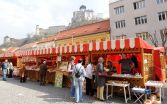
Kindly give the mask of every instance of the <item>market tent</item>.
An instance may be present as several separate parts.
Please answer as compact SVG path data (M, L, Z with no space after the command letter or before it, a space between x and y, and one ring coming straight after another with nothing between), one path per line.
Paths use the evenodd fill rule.
M33 55L34 51L35 47L36 49L36 43L38 42L36 42L32 43L26 44L21 47L15 52L16 54L16 56L24 56Z
M73 45L63 46L55 47L54 42L53 40L49 41L44 40L44 42L42 41L38 43L33 43L27 44L21 47L18 55L24 56L33 55L37 55L54 54L72 53L87 52L91 51L108 50L113 50L130 49L153 49L154 47L149 44L145 41L140 38L129 38L127 39L114 40L108 41L94 42L82 44L77 45Z

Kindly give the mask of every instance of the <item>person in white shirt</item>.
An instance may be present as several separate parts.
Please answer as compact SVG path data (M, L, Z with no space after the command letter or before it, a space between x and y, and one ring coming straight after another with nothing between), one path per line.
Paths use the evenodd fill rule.
M76 103L81 102L83 101L82 94L82 89L83 83L85 78L84 78L86 74L84 67L82 65L82 60L80 60L82 59L78 60L78 64L76 65L75 66L73 73L74 79L75 93L75 101Z
M91 81L92 83L93 71L93 64L89 63L86 68L86 95L92 95L93 94L92 91L92 85Z
M73 98L75 98L75 92L74 79L72 75L72 73L74 69L75 64L74 61L75 58L73 57L72 56L68 65L68 72L70 73L71 83L70 96Z

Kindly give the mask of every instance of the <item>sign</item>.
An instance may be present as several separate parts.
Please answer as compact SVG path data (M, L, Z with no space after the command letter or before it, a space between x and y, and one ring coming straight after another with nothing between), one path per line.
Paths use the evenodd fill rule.
M58 60L60 63L61 59L61 56L58 56L57 58L57 62Z
M63 73L59 72L56 72L55 79L55 87L59 87L62 88L63 78Z

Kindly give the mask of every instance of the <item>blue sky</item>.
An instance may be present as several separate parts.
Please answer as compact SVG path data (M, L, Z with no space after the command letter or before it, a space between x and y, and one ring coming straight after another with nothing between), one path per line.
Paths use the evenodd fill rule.
M109 2L115 1L113 0L0 0L0 21L1 19L0 26L0 44L2 43L3 39L3 37L7 35L14 38L22 38L26 37L26 34L29 33L34 32L36 24L43 28L47 28L48 26L61 25L68 25L72 16L72 12L78 10L80 6L82 4L86 5L88 9L92 9L97 13L103 13L103 15L106 19L109 15L108 9L109 7Z

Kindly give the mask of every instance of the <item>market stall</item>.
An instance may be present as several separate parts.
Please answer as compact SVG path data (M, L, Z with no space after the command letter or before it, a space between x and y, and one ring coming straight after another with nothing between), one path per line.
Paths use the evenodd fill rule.
M74 55L75 56L79 55L84 54L90 58L94 64L97 64L97 61L100 56L104 58L105 60L104 65L109 59L112 63L113 61L114 66L116 67L117 73L109 75L108 74L108 79L111 80L118 80L127 81L129 82L131 87L134 86L144 86L144 83L149 80L151 80L153 79L154 63L154 57L153 55L154 51L154 47L150 45L145 41L140 38L133 38L131 39L126 39L107 41L98 42L86 43L88 44L73 45L62 47L56 47L56 54L63 56L65 55L70 56ZM126 54L127 58L131 58L134 54L138 62L138 69L137 67L138 72L137 73L133 75L127 74L120 74L122 73L120 63L119 65L119 60L121 60L122 54ZM66 72L63 74L68 76L67 72ZM159 61L162 62L163 64L163 61Z
M8 62L12 62L12 63L14 67L14 72L16 70L17 62L17 57L15 53L18 49L17 47L11 47L7 49L6 48L5 52L1 53L0 56L0 66L1 64L1 63L5 61L7 58ZM2 73L0 70L0 75L2 75Z

